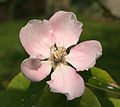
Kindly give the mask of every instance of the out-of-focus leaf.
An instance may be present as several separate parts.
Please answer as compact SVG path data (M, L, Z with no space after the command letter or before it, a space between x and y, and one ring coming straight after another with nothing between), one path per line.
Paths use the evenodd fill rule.
M21 103L22 103L24 99L22 98L26 95L25 92L29 86L30 84L30 80L29 80L26 78L20 73L21 74L19 74L14 78L13 79L9 84L6 90L0 92L0 107L21 107Z
M114 107L120 107L120 99L114 98L109 98L109 99L112 103Z
M79 98L77 98L71 101L67 101L66 96L62 94L54 93L50 92L49 86L46 84L47 78L42 81L36 83L32 82L31 82L27 79L20 73L11 81L6 91L2 91L0 94L0 106L19 107L53 107L73 107L72 105L76 106L77 107L87 107L91 106L93 107L95 106L100 107L100 104L97 98L93 92L88 88L86 86L83 96Z
M68 107L101 107L101 105L95 94L87 87L85 87L85 90L82 96L80 97L82 98L77 98L72 101L68 101Z
M22 90L24 91L28 89L26 88L28 88L30 84L30 80L29 80L22 75L22 73L19 74L14 78L13 79L9 84L7 88L8 89Z
M111 97L100 97L99 99L101 103L101 106L104 107L120 107L120 99Z
M91 107L89 106L96 107L101 107L100 103L96 96L95 95L90 89L86 87L85 90L84 94L81 96L83 97L77 98L71 101L67 101L66 96L62 94L54 93L50 92L50 90L48 86L46 85L42 88L43 87L38 87L38 84L35 85L31 85L31 88L28 89L30 89L28 93L27 92L27 96L28 97L24 98L24 101L22 105L24 105L26 107L32 106L37 107L74 107L72 106L77 107Z
M77 105L76 107L88 107L90 105L94 107L95 106L100 107L100 104L97 98L91 90L86 87L85 91L82 97L76 99L72 101L67 101L66 96L62 94L52 93L49 88L46 84L46 79L40 82L36 83L31 82L27 79L20 73L12 80L8 86L7 90L3 92L1 92L0 101L2 102L1 105L2 106L9 106L13 107L15 106L19 107L23 106L24 107L28 107L32 106L36 107L40 106L41 107L51 107L55 106L60 107L67 107L69 104L69 106L74 105L74 106Z
M0 3L2 3L6 2L6 0L0 0Z
M20 106L22 99L23 94L24 96L24 92L20 90L11 90L13 89L9 90L0 91L0 107L22 107Z
M83 78L85 83L88 83L89 78L93 77L90 71L85 71L81 72L76 72L79 73L82 78Z
M24 98L23 96L24 101L20 103L22 104L20 105L24 105L24 107L33 107L31 106L36 107L35 105L37 104L43 94L44 94L43 91L46 85L46 78L45 80L38 82L34 83L36 82L31 82L31 83L25 94Z
M101 97L100 99L102 107L120 107L120 99L116 98L112 98L108 97L109 98Z
M67 103L66 97L62 94L54 93L50 92L49 87L47 86L43 89L42 94L40 98L36 104L35 103L36 107L66 107L66 103Z
M81 99L79 107L91 107L89 106L94 107L101 107L101 105L95 94L88 88L86 87L85 91Z

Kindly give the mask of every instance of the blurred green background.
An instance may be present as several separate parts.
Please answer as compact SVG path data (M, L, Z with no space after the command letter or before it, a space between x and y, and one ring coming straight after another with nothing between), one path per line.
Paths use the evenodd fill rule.
M120 20L120 1L118 0L105 0L107 1L101 0L0 0L0 90L3 90L11 79L20 72L20 67L22 60L28 57L28 55L27 54L22 47L19 40L19 32L21 28L22 27L31 19L49 19L50 16L54 14L55 11L62 10L71 11L75 13L78 19L78 20L83 22L83 31L81 35L81 41L88 40L96 40L100 41L103 47L103 53L102 57L98 60L97 61L96 66L105 70L109 73L118 84L120 84Z

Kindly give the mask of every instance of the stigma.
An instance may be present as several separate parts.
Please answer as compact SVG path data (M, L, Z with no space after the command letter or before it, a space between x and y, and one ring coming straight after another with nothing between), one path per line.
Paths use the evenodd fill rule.
M63 57L67 55L66 50L64 47L51 46L50 49L50 56L51 54L50 59L56 63L63 62L64 62L65 58Z

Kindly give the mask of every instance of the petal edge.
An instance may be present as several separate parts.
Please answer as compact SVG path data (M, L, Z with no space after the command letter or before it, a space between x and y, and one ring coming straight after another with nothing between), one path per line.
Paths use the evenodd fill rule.
M54 44L52 40L52 36L53 30L49 21L45 20L41 21L42 20L32 20L28 22L27 25L24 26L20 31L19 37L23 47L24 47L26 51L29 55L38 54L42 56L40 57L44 59L49 57L49 50L50 46L52 46Z
M48 76L51 70L52 66L52 65L50 61L40 61L40 60L36 58L37 59L30 58L28 58L24 60L21 65L21 69L24 76L32 81L37 82L42 80Z
M67 48L77 43L79 39L80 35L82 31L82 23L78 21L75 14L71 12L61 11L59 11L55 13L49 20L52 26L53 30L53 36L57 45L61 47L64 46L66 48Z
M101 42L99 42L95 40L88 40L90 41L85 41L77 45L71 49L69 54L66 56L65 55L65 60L74 66L77 70L78 71L88 70L89 68L94 66L96 62L96 58L97 60L102 54L102 47L100 43Z
M76 72L72 67L63 65L64 64L61 64L57 66L56 70L52 73L51 78L51 80L47 82L49 85L51 89L51 92L60 93L65 94L67 96L67 100L71 100L75 98L79 97L83 94L85 86L84 87L84 82L81 76L78 74Z

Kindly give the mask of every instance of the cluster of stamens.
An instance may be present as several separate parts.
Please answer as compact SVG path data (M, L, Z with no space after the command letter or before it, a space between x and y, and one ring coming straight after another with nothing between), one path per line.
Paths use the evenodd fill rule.
M64 60L64 56L66 56L67 55L66 50L64 47L51 46L50 51L51 56L50 59L54 61L56 63L63 62Z

